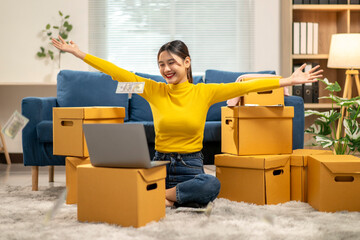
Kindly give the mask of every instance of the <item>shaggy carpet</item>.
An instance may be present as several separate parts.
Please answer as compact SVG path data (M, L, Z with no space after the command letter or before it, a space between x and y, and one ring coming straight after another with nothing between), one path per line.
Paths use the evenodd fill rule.
M347 212L327 213L315 211L309 204L294 201L283 204L263 206L234 202L224 199L216 199L210 217L202 213L183 211L167 208L165 218L158 222L152 222L141 228L124 227L102 223L81 223L77 221L77 212L76 205L67 205L63 204L49 221L45 220L48 213L53 207L64 190L64 187L41 187L38 192L31 191L31 187L4 186L0 187L0 239L119 239L124 240L131 239L142 240L169 239L173 240L180 239L197 239L201 240L222 239L325 239L360 239L360 212Z

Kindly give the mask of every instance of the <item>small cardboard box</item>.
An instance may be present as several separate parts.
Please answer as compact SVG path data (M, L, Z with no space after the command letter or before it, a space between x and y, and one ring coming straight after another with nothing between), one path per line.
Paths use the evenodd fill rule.
M66 157L65 161L66 177L66 186L67 192L66 203L69 204L76 204L77 202L77 166L86 164L90 164L90 158Z
M78 220L90 222L103 222L125 226L141 227L152 221L158 221L165 216L165 188L166 166L161 166L148 169L114 168L93 167L91 164L78 166Z
M345 210L350 211L360 211L360 159L351 155L312 155L308 157L308 202L311 206L320 211L332 212Z
M243 96L241 102L240 100L240 105L253 104L260 106L279 105L284 106L284 89L282 88L278 88L276 89L259 92L251 92ZM243 81L253 80L254 79L263 79L260 77L251 77L249 78L244 78ZM262 77L267 79L271 78L275 78L278 79L282 77L277 76L273 76L275 77Z
M91 123L123 123L125 116L125 108L121 107L69 107L67 108L53 108L53 151L54 155L58 155L82 157L88 157L89 155L83 131L82 124Z
M231 154L240 155L288 154L292 153L292 127L293 125L292 120L294 116L294 111L293 107L263 107L259 106L253 107L238 106L234 107L222 107L221 138L221 146L222 152Z
M308 156L313 155L333 155L332 151L328 150L304 149L295 149L290 156L290 169L291 177L290 181L291 185L291 200L298 201L307 202L307 160Z
M233 201L253 203L258 205L283 203L290 200L290 163L289 156L284 155L240 156L225 154L215 155L216 177L221 181L221 188L218 198L226 198Z

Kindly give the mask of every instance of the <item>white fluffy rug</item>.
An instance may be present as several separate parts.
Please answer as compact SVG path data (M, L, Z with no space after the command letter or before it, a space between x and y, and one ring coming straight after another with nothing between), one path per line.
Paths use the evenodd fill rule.
M285 204L262 206L233 202L223 199L216 199L210 218L203 214L191 212L180 212L173 209L166 209L166 217L159 222L152 222L141 228L128 228L102 223L81 223L77 221L77 214L76 205L63 205L52 219L46 223L45 216L54 204L65 187L40 188L38 192L31 191L31 187L0 186L0 239L98 239L117 239L121 240L134 239L141 240L154 239L197 239L201 240L222 239L324 239L360 239L360 212L348 212L326 213L316 211L306 203L296 202L289 202Z

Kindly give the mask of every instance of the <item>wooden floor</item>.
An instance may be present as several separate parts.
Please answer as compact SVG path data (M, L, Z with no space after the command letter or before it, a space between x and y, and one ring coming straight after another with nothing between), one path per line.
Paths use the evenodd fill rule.
M25 166L21 163L16 163L10 165L4 164L0 164L0 185L7 184L7 185L24 186L31 186L32 182L31 167L29 166ZM39 186L65 186L66 181L65 180L65 166L55 166L54 181L55 182L49 183L49 179L48 175L49 171L49 167L39 167Z

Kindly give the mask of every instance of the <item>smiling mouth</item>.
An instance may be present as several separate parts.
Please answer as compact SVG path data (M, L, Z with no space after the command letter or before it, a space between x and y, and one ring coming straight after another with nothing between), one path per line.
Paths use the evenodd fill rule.
M171 79L175 74L175 73L171 74L167 74L165 75L167 79Z

